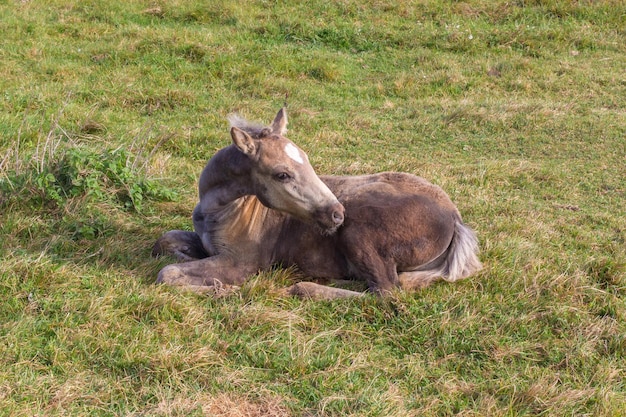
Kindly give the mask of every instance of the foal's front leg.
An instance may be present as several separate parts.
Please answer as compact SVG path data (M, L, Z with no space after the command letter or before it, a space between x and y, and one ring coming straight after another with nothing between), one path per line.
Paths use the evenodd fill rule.
M322 300L331 300L343 298L348 298L361 297L365 295L365 293L323 285L317 283L304 281L295 284L281 291L279 295L289 295L298 297L303 299Z
M209 255L204 247L200 237L196 232L177 230L173 230L165 233L157 240L153 247L152 256L156 257L164 255L172 255L176 256L179 262L185 262L208 257Z
M188 262L169 265L163 268L158 274L157 283L163 283L176 286L211 287L220 288L237 286L241 286L250 275L252 275L258 271L258 266L237 264L230 256L222 255L217 255L210 257Z

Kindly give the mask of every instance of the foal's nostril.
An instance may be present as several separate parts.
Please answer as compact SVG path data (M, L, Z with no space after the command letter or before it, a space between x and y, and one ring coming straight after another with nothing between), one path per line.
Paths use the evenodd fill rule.
M332 215L332 219L333 221L336 225L340 225L342 224L344 220L344 216L342 212L338 211L333 211Z

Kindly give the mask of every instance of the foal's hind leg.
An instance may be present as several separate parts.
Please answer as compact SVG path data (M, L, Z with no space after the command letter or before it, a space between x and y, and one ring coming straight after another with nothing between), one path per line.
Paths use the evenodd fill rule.
M369 289L372 293L382 296L393 291L399 287L399 281L395 262L383 258L373 249L364 244L359 247L355 245L345 249L346 258L351 265L354 276L358 279L366 282Z
M205 258L209 256L204 248L201 240L198 234L194 232L177 230L172 230L162 235L153 246L152 256L156 257L164 255L173 255L177 257L180 262L185 262Z

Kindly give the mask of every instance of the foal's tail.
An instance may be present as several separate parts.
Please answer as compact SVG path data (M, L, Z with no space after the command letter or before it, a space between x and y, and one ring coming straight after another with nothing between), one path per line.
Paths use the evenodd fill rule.
M442 278L447 281L452 282L465 278L480 270L482 265L477 256L479 250L477 237L473 230L461 222L455 223L455 230L452 241L448 249L446 260L443 266L442 274Z
M423 288L427 286L434 281L441 278L449 282L453 282L467 277L480 270L482 265L477 256L479 250L477 237L472 229L459 221L455 223L455 228L452 240L446 252L441 256L416 270L399 273L399 279L401 287L407 290Z

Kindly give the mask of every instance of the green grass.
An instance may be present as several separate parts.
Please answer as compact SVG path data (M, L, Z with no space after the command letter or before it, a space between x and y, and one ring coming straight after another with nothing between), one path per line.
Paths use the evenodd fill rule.
M0 327L0 415L423 416L557 416L574 415L621 416L626 408L626 113L626 8L622 1L351 1L195 1L0 1ZM277 270L257 275L239 292L212 298L152 284L160 267L173 260L149 258L152 243L162 232L175 228L190 229L198 174L211 154L229 142L225 116L233 110L268 123L288 95L291 138L305 148L319 173L352 174L390 170L410 171L434 181L449 193L480 238L485 271L462 283L435 285L419 293L323 303L279 298L275 292L299 276L295 271Z

